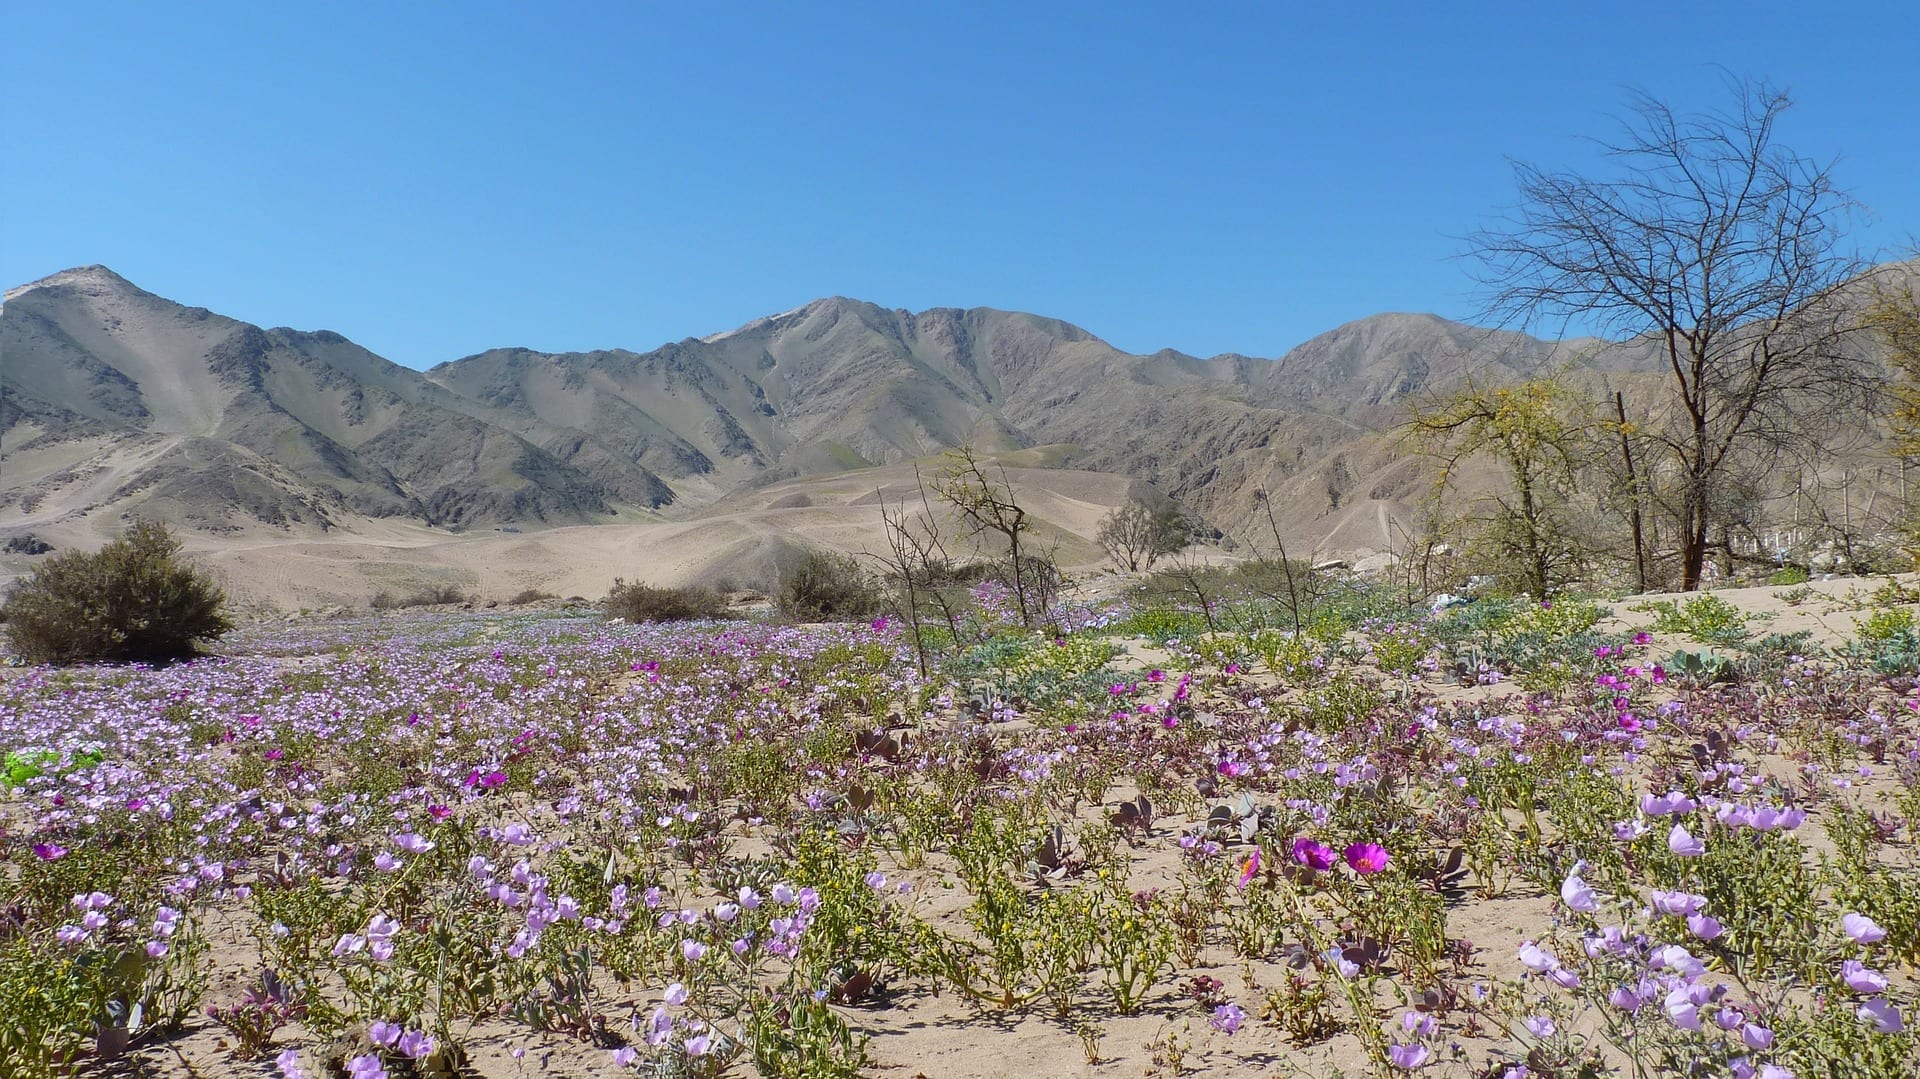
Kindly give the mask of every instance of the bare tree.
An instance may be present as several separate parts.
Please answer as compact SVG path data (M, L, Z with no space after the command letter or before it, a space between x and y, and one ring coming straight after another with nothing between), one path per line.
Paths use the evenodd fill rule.
M1022 627L1033 628L1046 611L1049 602L1058 587L1058 575L1050 559L1022 546L1034 529L1029 513L1019 504L1003 466L996 477L971 446L963 446L949 453L948 462L932 485L935 495L952 508L968 541L989 534L1005 544L1004 572L1013 591Z
M1167 504L1155 509L1136 497L1110 512L1100 523L1095 539L1116 567L1132 572L1151 570L1157 559L1184 549L1190 541L1192 528L1177 506Z
M1650 501L1670 519L1678 538L1682 589L1696 589L1727 492L1769 473L1784 456L1817 457L1826 436L1868 389L1869 366L1849 342L1861 323L1838 292L1862 267L1840 247L1852 203L1835 185L1829 168L1778 145L1775 128L1790 99L1766 84L1728 80L1735 101L1730 111L1687 117L1643 93L1634 96L1617 141L1601 143L1619 169L1605 179L1516 165L1520 204L1506 222L1472 237L1471 252L1482 265L1492 313L1507 322L1553 317L1614 338L1635 338L1656 348L1671 391L1640 426L1654 459L1636 462Z
M894 588L894 611L904 620L915 647L918 669L923 678L930 673L929 623L936 616L945 625L948 640L955 643L962 638L965 605L952 594L954 567L925 486L916 466L915 474L921 509L910 513L905 499L890 507L883 493L876 491L887 544L887 553L877 556Z

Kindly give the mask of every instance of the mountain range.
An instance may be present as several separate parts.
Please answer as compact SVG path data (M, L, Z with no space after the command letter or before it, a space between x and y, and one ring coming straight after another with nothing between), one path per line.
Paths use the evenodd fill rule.
M1345 324L1274 358L1125 353L1078 326L1042 316L981 308L909 312L836 297L646 351L545 352L497 348L418 371L388 361L335 332L264 328L150 294L101 265L63 271L7 292L0 313L0 529L109 532L133 514L162 517L199 534L349 535L397 521L448 532L699 519L772 487L931 458L962 444L1029 462L1146 482L1228 533L1251 526L1262 496L1271 494L1290 542L1329 552L1385 549L1432 477L1393 434L1411 404L1463 385L1565 370L1571 363L1629 386L1655 363L1650 350L1628 344L1547 341L1416 314L1384 314Z

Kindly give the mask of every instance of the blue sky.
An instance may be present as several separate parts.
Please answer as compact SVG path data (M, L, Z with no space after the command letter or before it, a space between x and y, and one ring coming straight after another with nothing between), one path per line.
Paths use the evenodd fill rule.
M495 346L646 349L838 293L907 309L983 305L1040 312L1079 324L1126 349L1275 355L1323 330L1383 310L1424 310L1465 318L1477 309L1458 240L1513 200L1510 159L1588 168L1596 159L1579 136L1605 134L1635 85L1688 110L1724 105L1723 70L1784 84L1797 98L1781 139L1808 156L1839 159L1838 178L1872 211L1853 237L1867 252L1901 253L1920 230L1920 108L1910 84L1920 5L1742 3L1365 5L1109 3L1077 4L94 4L15 4L0 32L0 282L12 286L68 266L100 261L159 294L261 324L331 329L416 368Z

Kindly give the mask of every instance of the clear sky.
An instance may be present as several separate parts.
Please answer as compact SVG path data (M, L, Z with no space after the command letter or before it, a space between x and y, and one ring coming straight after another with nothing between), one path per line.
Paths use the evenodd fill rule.
M1477 309L1458 240L1513 200L1509 158L1584 168L1633 85L1691 111L1725 104L1721 69L1786 85L1797 99L1782 141L1815 158L1839 158L1838 177L1873 213L1854 234L1864 250L1900 253L1920 230L1920 99L1911 82L1920 42L1920 4L1692 3L873 3L59 3L11 4L0 34L0 282L10 287L75 264L104 263L157 294L264 325L334 330L416 368L497 346L648 349L837 293L894 307L993 306L1063 317L1127 349L1273 355L1352 318L1399 309L1466 317Z

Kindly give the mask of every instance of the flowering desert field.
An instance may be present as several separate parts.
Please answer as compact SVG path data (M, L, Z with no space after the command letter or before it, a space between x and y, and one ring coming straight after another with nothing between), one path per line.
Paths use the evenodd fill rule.
M1627 602L1479 600L1430 609L1358 580L1322 597L1308 623L1254 599L1205 612L1132 600L1063 607L1026 632L988 588L923 669L901 624L781 625L766 617L637 626L566 606L258 623L227 637L214 657L166 667L8 668L0 685L0 1053L9 1075L308 1076L1088 1076L1420 1073L1439 1076L1909 1076L1920 1067L1912 1028L1920 938L1920 733L1912 582L1879 578Z

